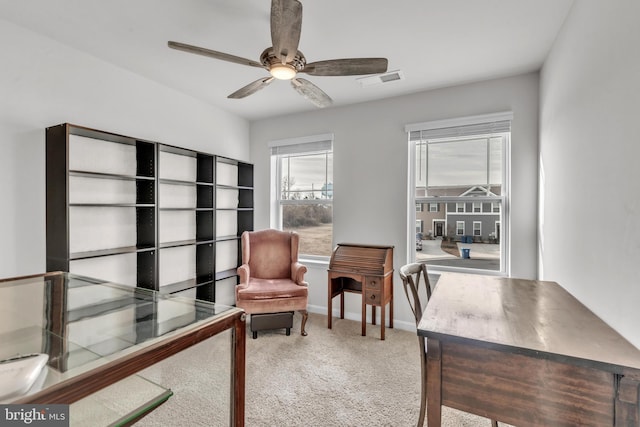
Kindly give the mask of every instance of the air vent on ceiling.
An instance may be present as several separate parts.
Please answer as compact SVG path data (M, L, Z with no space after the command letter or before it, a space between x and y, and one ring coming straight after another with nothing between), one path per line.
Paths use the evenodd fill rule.
M403 73L398 70L390 71L386 73L370 76L363 77L356 79L362 87L374 85L385 84L399 81L404 79Z

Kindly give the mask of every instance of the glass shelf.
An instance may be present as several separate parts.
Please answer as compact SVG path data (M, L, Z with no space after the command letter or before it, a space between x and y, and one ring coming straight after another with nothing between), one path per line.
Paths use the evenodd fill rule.
M138 375L134 375L109 386L70 405L69 409L70 419L70 426L82 427L87 426L122 426L127 425L145 415L166 401L173 395L172 391Z

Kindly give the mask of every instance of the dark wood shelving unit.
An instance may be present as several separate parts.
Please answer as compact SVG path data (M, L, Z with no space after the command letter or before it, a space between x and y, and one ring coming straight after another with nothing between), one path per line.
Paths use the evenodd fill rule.
M236 268L241 262L240 238L242 231L253 230L253 165L232 159L151 141L143 140L65 123L46 129L47 201L47 271L65 271L173 294L178 293L215 302L217 294L225 305L235 305L233 288L237 283Z
M223 245L234 245L235 259L241 264L241 245L240 238L243 232L253 230L253 208L254 204L253 189L253 165L225 157L217 156L216 161L216 175L215 190L216 212L217 216L233 217L234 228L217 227L215 235L216 245L216 251ZM239 282L234 268L220 268L216 266L214 279L216 284L214 288L217 293L224 292L226 298L235 298L235 286ZM224 194L234 194L234 204L219 203L225 199ZM216 255L216 259L221 258Z

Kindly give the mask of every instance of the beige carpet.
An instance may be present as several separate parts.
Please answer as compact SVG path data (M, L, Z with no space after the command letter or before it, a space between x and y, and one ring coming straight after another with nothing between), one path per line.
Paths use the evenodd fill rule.
M284 330L260 332L257 340L252 339L248 328L247 338L246 423L247 427L258 426L415 426L418 419L420 394L418 342L415 334L395 329L386 329L386 341L379 340L379 326L368 325L368 337L360 336L360 322L334 319L332 331L326 328L326 316L311 314L307 325L308 337L300 337L300 316L296 313L291 336L286 336ZM138 426L228 426L229 404L229 334L211 339L143 371L141 375L173 390L175 394L164 404L139 422ZM443 407L443 425L450 427L490 426L489 420Z

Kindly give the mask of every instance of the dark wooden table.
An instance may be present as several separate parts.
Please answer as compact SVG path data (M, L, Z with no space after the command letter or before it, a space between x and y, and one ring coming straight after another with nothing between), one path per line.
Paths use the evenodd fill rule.
M444 273L440 279L418 327L418 334L427 338L427 414L429 427L441 426L441 405L519 426L640 426L640 351L555 282Z

